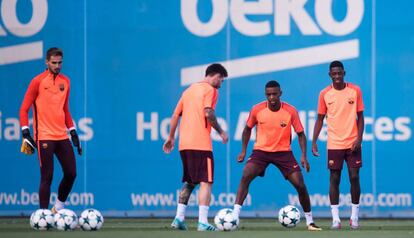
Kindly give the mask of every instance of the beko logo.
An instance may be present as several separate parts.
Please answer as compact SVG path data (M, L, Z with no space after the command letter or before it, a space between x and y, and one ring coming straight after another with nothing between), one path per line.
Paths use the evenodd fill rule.
M258 0L254 1L242 0L209 0L212 6L209 21L201 21L198 11L201 11L198 0L181 0L181 16L183 24L190 33L199 37L210 37L220 33L229 24L243 36L252 37L257 37L270 35L281 36L289 36L294 23L301 35L310 36L327 35L337 37L345 36L354 32L361 24L364 14L364 0L343 0L344 11L344 16L335 17L333 6L333 0ZM336 59L340 60L356 58L359 56L359 38L337 42L285 51L230 60L221 62L227 67L231 78L239 77L309 66L329 62ZM200 79L207 64L182 68L181 73L181 85L188 85ZM313 9L305 8L307 3L313 3Z
M26 23L21 22L18 17L17 0L2 0L0 7L0 39L6 37L12 37L27 38L35 35L42 30L46 22L48 13L48 5L47 0L31 0L32 8L30 20ZM22 44L8 45L6 46L2 44L0 47L0 65L3 65L33 60L42 58L43 54L43 41L34 41L32 42L27 42Z

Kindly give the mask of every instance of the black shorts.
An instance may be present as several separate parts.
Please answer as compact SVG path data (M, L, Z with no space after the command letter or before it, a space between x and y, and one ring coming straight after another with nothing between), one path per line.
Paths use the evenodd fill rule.
M286 179L292 173L296 171L301 171L300 167L295 159L293 154L291 151L273 152L267 152L259 150L253 150L253 151L247 162L248 163L253 163L260 166L263 169L260 175L262 178L265 174L265 170L270 163L276 166L280 171Z
M180 153L183 166L183 174L182 181L187 182L193 184L197 184L203 182L213 183L214 179L214 160L212 151L190 150L181 150Z
M334 150L328 149L328 166L327 164L328 169L333 170L342 170L343 164L345 160L347 163L348 168L358 168L362 167L362 163L361 148L357 151L352 152L351 149L336 149Z

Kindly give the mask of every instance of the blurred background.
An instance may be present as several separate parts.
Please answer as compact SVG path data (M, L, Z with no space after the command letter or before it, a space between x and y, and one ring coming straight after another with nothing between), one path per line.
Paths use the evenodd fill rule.
M169 217L175 214L182 173L181 161L177 148L169 155L163 154L162 145L168 134L170 117L182 92L189 84L202 80L205 68L209 63L220 62L228 68L229 74L221 89L216 113L223 128L227 129L231 140L225 146L214 133L215 178L211 211L217 211L224 207L232 207L244 164L237 164L236 158L241 148L241 134L251 107L264 100L264 84L270 80L277 80L281 85L283 92L282 100L294 105L298 110L308 138L308 159L311 165L310 173L304 173L315 217L330 217L328 192L329 180L326 157L326 130L322 131L318 144L322 155L318 158L311 156L310 149L319 91L331 83L328 73L329 62L340 59L344 64L346 72L345 80L360 85L365 105L365 130L363 146L363 167L361 171L361 217L414 217L412 173L414 148L412 133L414 79L414 15L408 12L414 5L410 0L393 2L370 0L310 0L306 1L274 0L134 0L112 1L84 0L72 1L22 0L0 0L0 163L0 216L28 215L38 207L39 163L36 156L25 156L19 152L21 141L19 118L19 109L30 80L45 69L45 53L48 48L56 46L64 50L63 73L71 78L70 108L84 147L84 156L77 156L77 180L67 203L68 208L78 211L88 207L98 208L105 216ZM275 167L268 167L265 178L257 178L252 184L241 216L256 217L275 217L278 209L288 204L299 206L296 192ZM350 215L349 180L344 167L341 185L341 216ZM190 200L188 214L193 217L198 214L196 191ZM62 173L57 160L52 191L56 192ZM297 138L292 139L292 148L297 159L301 157ZM52 193L52 204L56 199L56 193ZM253 140L249 146L249 154L253 144Z

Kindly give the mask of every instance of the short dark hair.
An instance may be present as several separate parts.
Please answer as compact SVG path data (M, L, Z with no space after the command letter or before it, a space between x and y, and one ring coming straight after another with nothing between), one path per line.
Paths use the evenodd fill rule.
M329 68L330 70L335 67L339 67L343 69L344 69L343 63L339 61L332 61L330 64Z
M49 60L50 60L51 56L59 56L63 57L63 52L60 48L54 47L52 47L48 49L46 55L46 59Z
M206 70L205 72L205 76L212 75L216 74L217 73L224 77L227 77L228 75L227 70L222 65L217 63L212 63L214 64L209 65Z
M272 81L267 82L265 86L265 88L275 87L279 87L280 89L280 84L276 81L274 80L270 80Z

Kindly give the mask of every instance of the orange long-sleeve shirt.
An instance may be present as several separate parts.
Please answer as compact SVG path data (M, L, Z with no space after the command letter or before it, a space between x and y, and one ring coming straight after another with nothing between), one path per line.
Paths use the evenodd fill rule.
M25 126L29 126L28 117L28 113L32 105L33 107L33 126L35 139L40 140L62 140L68 138L67 132L67 128L74 128L74 125L72 117L69 111L69 105L70 82L69 78L62 74L58 74L55 79L53 74L46 70L46 71L36 76L31 82L27 90L20 109L20 123L21 127Z

